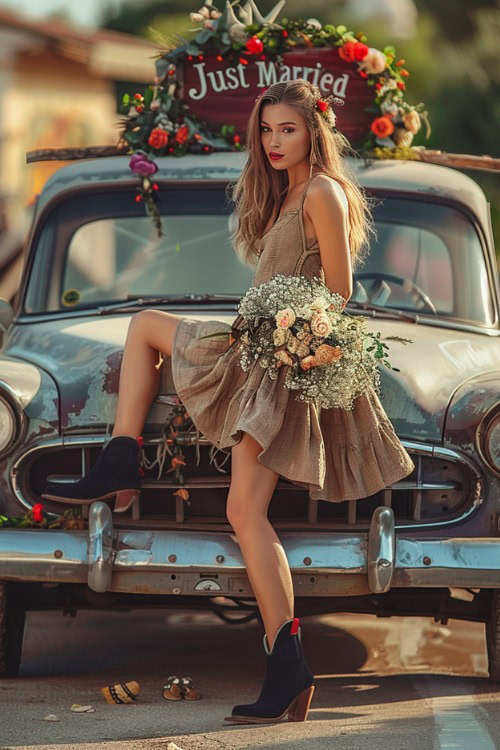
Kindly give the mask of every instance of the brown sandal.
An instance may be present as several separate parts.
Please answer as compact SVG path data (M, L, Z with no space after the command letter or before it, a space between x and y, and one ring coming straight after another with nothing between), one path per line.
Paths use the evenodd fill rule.
M100 691L107 704L117 704L130 703L135 701L140 689L139 683L135 681L131 681L126 683L120 683L102 688Z
M182 695L184 699L191 701L197 700L201 698L201 694L194 689L191 677L183 677L180 682Z
M180 681L178 677L174 675L172 675L167 678L167 683L163 687L162 696L167 700L179 700L182 698L182 694L180 686Z

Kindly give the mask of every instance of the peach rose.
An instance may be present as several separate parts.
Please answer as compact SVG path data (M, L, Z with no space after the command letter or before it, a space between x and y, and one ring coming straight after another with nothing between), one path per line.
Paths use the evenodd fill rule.
M414 137L412 132L403 128L397 127L392 136L394 141L397 146L406 147L410 146Z
M315 366L317 366L317 363L314 356L310 355L300 360L300 365L302 369L306 371Z
M405 128L413 134L417 134L421 127L421 120L419 114L416 110L412 110L406 113L402 118Z
M342 356L342 352L339 346L333 347L326 344L321 344L316 350L315 355L315 359L318 364L321 365L329 364L340 359Z
M300 343L298 339L294 336L290 334L287 344L287 350L291 353L296 353L299 345Z
M293 360L285 350L280 350L274 353L274 357L280 361L284 364L289 365L293 365Z
M287 340L289 332L289 329L282 328L278 328L273 331L273 341L275 346L281 346L285 344Z
M295 314L292 308L286 308L283 310L279 311L275 316L276 323L278 328L289 328L295 321Z
M328 335L332 331L332 326L329 318L326 314L316 313L311 319L311 331L315 336L324 337Z

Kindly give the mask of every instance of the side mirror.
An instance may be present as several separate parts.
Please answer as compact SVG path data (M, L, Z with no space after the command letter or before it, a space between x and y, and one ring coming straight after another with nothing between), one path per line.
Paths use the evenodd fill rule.
M0 335L6 332L12 321L14 316L14 312L12 307L9 301L5 299L0 297Z

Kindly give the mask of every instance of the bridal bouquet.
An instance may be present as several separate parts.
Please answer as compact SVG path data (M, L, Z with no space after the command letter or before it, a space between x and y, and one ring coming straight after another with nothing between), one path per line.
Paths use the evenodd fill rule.
M250 288L240 301L238 311L245 325L240 329L233 324L229 342L240 341L240 366L247 372L255 362L267 369L270 379L276 379L280 367L288 367L283 385L291 390L298 390L297 400L313 402L325 409L335 407L352 410L356 398L371 387L380 394L380 375L378 367L379 362L396 371L387 360L387 345L381 341L380 332L376 334L366 330L365 316L353 316L344 312L346 301L340 294L331 292L321 279L314 277L276 275L269 281ZM413 343L409 339L393 336L388 338L406 343Z

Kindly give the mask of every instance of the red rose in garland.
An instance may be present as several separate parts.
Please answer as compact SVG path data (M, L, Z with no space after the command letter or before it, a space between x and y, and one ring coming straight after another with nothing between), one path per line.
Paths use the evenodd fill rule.
M43 517L43 513L42 513L44 506L40 503L36 503L32 508L32 512L33 520L38 523L42 522L44 520Z
M148 144L156 149L160 149L164 147L168 142L168 132L161 128L154 128L151 132L148 140Z
M360 61L364 59L368 53L369 47L361 42L356 42L348 41L342 46L338 48L339 57L348 62Z
M245 46L247 51L251 54L259 54L264 50L264 46L261 40L255 35L248 39Z

